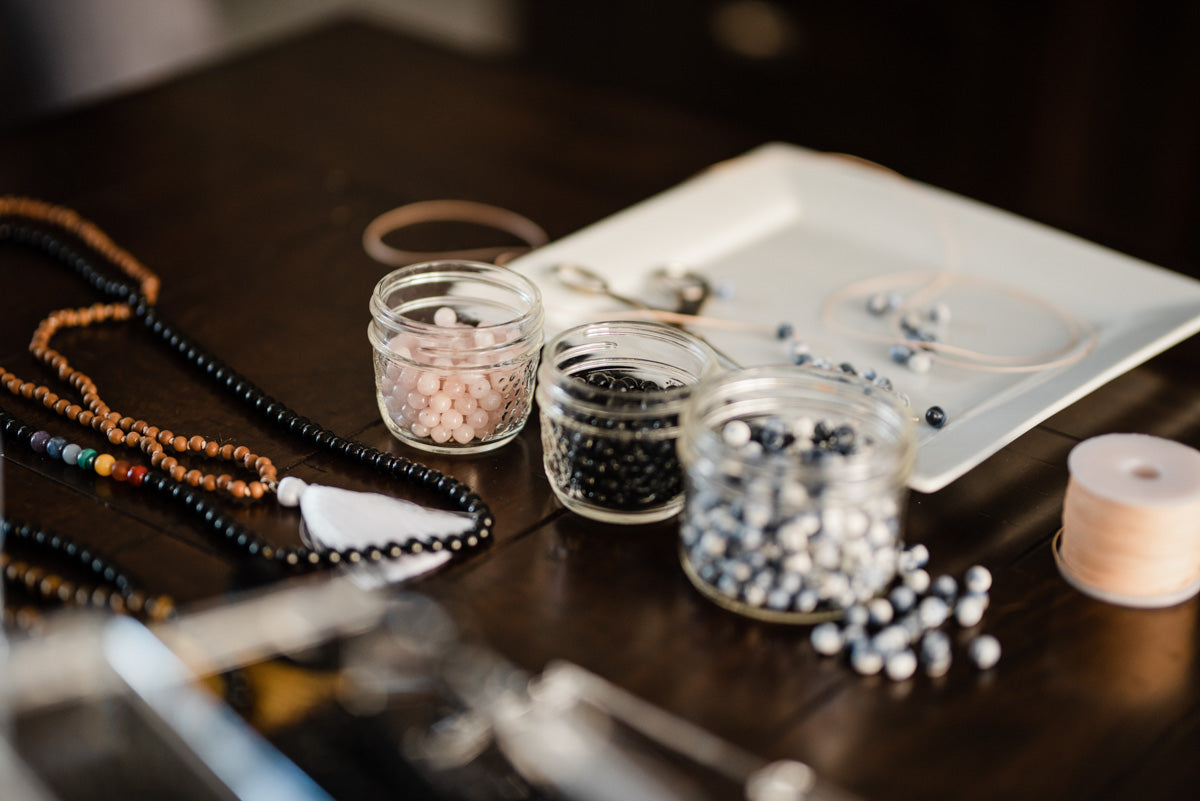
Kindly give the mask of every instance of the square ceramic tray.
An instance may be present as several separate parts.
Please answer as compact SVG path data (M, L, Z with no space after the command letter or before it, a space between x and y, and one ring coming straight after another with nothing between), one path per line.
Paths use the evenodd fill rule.
M602 274L617 294L643 296L648 273L667 263L686 265L723 289L704 306L704 315L770 327L788 321L820 357L878 371L909 397L916 416L935 403L947 411L949 422L941 430L918 424L919 451L910 486L925 493L940 489L1030 428L1112 378L1200 330L1200 282L942 190L902 180L876 168L782 144L770 144L712 168L682 184L514 261L511 266L535 279L545 296L547 336L579 322L624 315L627 305L564 287L551 268L568 261ZM1030 373L994 373L939 364L923 375L890 361L889 345L835 332L823 311L830 296L857 281L908 272L945 270L953 258L953 269L987 284L952 286L943 297L953 314L947 341L976 351L1032 357L1069 343L1060 311L1088 324L1096 336L1090 350L1071 364ZM697 328L710 342L745 366L789 361L785 346L769 334ZM857 299L839 307L832 318L846 326L877 334L880 324Z

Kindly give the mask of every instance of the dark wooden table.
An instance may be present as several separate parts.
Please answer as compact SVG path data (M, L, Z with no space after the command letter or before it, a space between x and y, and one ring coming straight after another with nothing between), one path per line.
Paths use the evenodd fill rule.
M762 757L803 759L824 777L870 799L1178 799L1195 797L1200 786L1200 677L1195 599L1165 611L1132 611L1089 600L1059 579L1048 547L1061 513L1068 450L1083 438L1114 431L1141 431L1200 446L1199 346L1192 340L1131 371L1024 435L947 488L909 500L908 541L928 544L934 572L959 573L975 562L992 568L996 582L986 626L1004 645L1004 659L987 674L959 664L942 680L867 680L811 651L805 630L752 623L716 608L693 591L676 562L676 524L620 528L587 522L558 508L544 479L536 424L499 452L448 459L415 453L393 440L377 417L366 328L369 291L385 270L362 252L361 231L378 212L406 202L450 196L494 203L523 212L560 237L760 143L759 133L530 71L452 55L364 25L344 22L155 88L23 127L0 138L1 191L36 196L78 209L162 276L161 313L270 394L332 429L393 453L413 456L474 486L496 512L496 542L418 584L499 652L532 671L557 658L570 660ZM20 449L3 453L5 514L64 532L109 555L151 591L171 593L184 608L239 586L241 557L211 539L176 507ZM56 344L95 379L113 407L183 431L244 442L296 476L354 487L398 489L271 426L207 383L133 324L62 334ZM97 297L65 271L29 251L4 245L0 268L0 363L21 374L39 375L25 347L36 322L50 310L93 303ZM233 514L277 543L296 543L295 521L277 509L230 507ZM0 406L39 426L61 428L61 421L5 393ZM474 232L440 228L419 232L426 248L458 246Z

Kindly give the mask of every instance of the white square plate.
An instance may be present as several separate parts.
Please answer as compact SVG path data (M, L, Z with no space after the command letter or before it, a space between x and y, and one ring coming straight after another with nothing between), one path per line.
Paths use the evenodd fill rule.
M940 489L1033 426L1114 377L1200 330L1200 282L936 188L904 181L878 169L782 144L769 144L710 169L680 185L516 260L510 265L534 279L545 295L547 337L581 321L620 316L629 308L613 300L565 288L551 272L555 264L571 261L601 273L617 293L638 297L650 270L668 263L685 265L726 290L703 307L706 316L762 324L791 323L817 356L879 371L910 397L916 417L933 404L945 408L949 422L941 430L918 424L919 452L909 486L925 493ZM822 309L831 295L855 281L883 275L944 269L948 242L958 250L956 270L1030 295L1089 324L1095 332L1095 346L1074 364L1030 373L992 373L940 364L925 375L890 362L887 345L838 334L824 323ZM978 351L1029 356L1054 349L1068 342L1061 318L1008 292L959 285L944 296L953 314L947 341ZM744 366L787 362L786 346L772 336L698 327L694 329ZM839 308L834 319L867 332L882 325L857 301Z

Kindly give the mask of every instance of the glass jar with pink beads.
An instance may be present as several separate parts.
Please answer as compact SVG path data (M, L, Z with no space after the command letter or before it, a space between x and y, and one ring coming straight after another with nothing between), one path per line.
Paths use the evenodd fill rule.
M540 291L527 278L510 270L485 263L465 261L436 261L407 266L389 273L375 286L370 303L372 319L367 333L373 347L377 400L383 421L397 438L414 447L437 453L475 453L497 448L516 436L529 416L537 364L543 342L543 312Z

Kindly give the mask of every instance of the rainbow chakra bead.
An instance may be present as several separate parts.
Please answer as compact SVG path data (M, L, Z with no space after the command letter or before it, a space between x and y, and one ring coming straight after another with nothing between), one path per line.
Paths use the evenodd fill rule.
M84 470L92 470L95 462L99 455L96 450L89 448L84 448L78 455L76 461L77 466Z
M116 461L115 457L110 454L104 453L97 456L94 461L92 467L97 474L103 477L107 477L111 475L112 469Z

